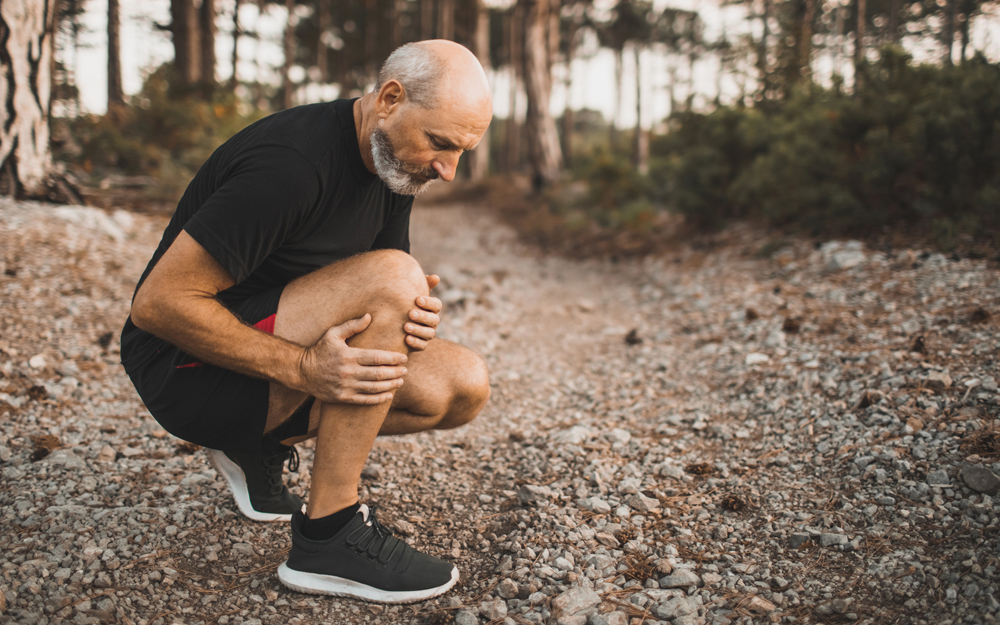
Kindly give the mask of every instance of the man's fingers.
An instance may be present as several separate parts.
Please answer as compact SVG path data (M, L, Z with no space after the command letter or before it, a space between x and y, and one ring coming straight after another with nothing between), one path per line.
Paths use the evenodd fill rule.
M434 274L426 276L427 281L429 289L434 289L441 281L440 277Z
M394 367L390 366L367 366L360 368L356 376L358 380L372 381L395 380L406 375L407 371L406 367L398 366Z
M407 360L407 355L392 351L372 350L358 349L356 352L356 362L362 366L385 365L395 366L405 364Z
M361 332L368 327L371 321L371 316L367 313L359 318L349 320L328 330L327 334L332 334L344 342L351 337Z
M417 309L410 310L408 317L417 324L434 328L438 326L440 322L440 316L435 313ZM410 326L414 324L406 324Z
M402 385L402 379L391 379L393 380L375 381L359 381L356 386L358 392L362 394L367 394L371 395L389 392L397 388Z
M429 340L433 339L435 335L435 328L412 323L406 323L404 326L404 330L408 335L415 336L422 339Z
M426 348L428 341L422 339L412 335L407 335L405 339L406 344L411 348L415 350L420 351Z
M360 405L375 405L390 401L394 398L393 394L388 392L376 394L357 394L348 399L345 403Z
M421 308L429 311L433 313L437 313L441 311L442 307L442 303L440 299L429 296L418 296L415 301L416 305Z

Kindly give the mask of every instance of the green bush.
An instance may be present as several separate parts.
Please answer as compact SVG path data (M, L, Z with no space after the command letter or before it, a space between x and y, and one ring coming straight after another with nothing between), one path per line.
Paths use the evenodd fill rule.
M801 229L812 234L865 236L901 226L924 231L949 248L960 235L1000 229L1000 67L979 56L956 67L916 65L898 48L885 48L877 61L865 68L864 88L858 96L844 93L838 84L829 89L812 84L801 84L787 100L762 109L722 107L708 114L682 113L670 120L670 132L652 139L650 175L633 180L621 171L612 176L589 173L593 200L618 212L628 185L651 202L683 214L689 222L704 228L718 228L734 218L755 218L772 225Z

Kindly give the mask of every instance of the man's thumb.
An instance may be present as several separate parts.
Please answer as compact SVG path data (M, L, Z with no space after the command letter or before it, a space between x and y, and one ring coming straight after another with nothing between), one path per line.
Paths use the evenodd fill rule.
M333 333L336 337L344 341L357 334L365 330L369 325L371 321L371 315L366 313L365 315L359 318L349 320L341 324L330 329L329 332Z

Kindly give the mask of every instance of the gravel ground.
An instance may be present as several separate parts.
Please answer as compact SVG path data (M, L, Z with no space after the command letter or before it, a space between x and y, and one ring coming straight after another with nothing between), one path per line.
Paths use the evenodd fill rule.
M1000 344L1000 274L986 261L956 260L915 250L876 252L851 242L793 243L770 258L757 258L753 233L735 232L643 262L573 261L538 257L489 216L467 207L422 208L413 215L414 255L441 277L447 316L440 333L484 353L492 370L493 397L479 420L461 430L379 440L365 471L362 494L409 542L458 564L464 576L456 590L435 601L397 608L298 594L281 587L274 572L291 544L286 526L244 520L202 452L167 436L143 408L118 364L117 336L134 284L165 225L162 218L0 200L0 474L0 623L247 624L323 623L526 624L587 625L777 623L996 623L1000 618L998 596L1000 432L996 352ZM306 494L311 448L302 445L303 468L287 477L294 490Z

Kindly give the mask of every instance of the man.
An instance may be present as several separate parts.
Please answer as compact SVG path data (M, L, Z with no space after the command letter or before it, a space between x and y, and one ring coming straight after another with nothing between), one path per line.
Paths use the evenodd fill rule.
M246 128L215 151L190 184L138 286L122 336L122 363L152 415L172 434L210 449L210 458L229 483L241 511L257 520L291 519L292 551L278 572L282 583L296 590L396 603L422 600L446 592L459 578L455 566L410 548L379 524L373 509L358 501L359 476L376 436L458 427L474 418L489 398L488 374L481 358L461 346L434 337L442 304L428 293L440 279L425 275L409 253L408 224L413 197L435 178L452 181L461 153L476 146L490 124L492 105L487 78L475 57L462 46L445 40L404 45L392 54L381 69L375 90L359 99L297 107L266 118ZM282 467L297 443L315 436L315 456L307 508L281 482Z

